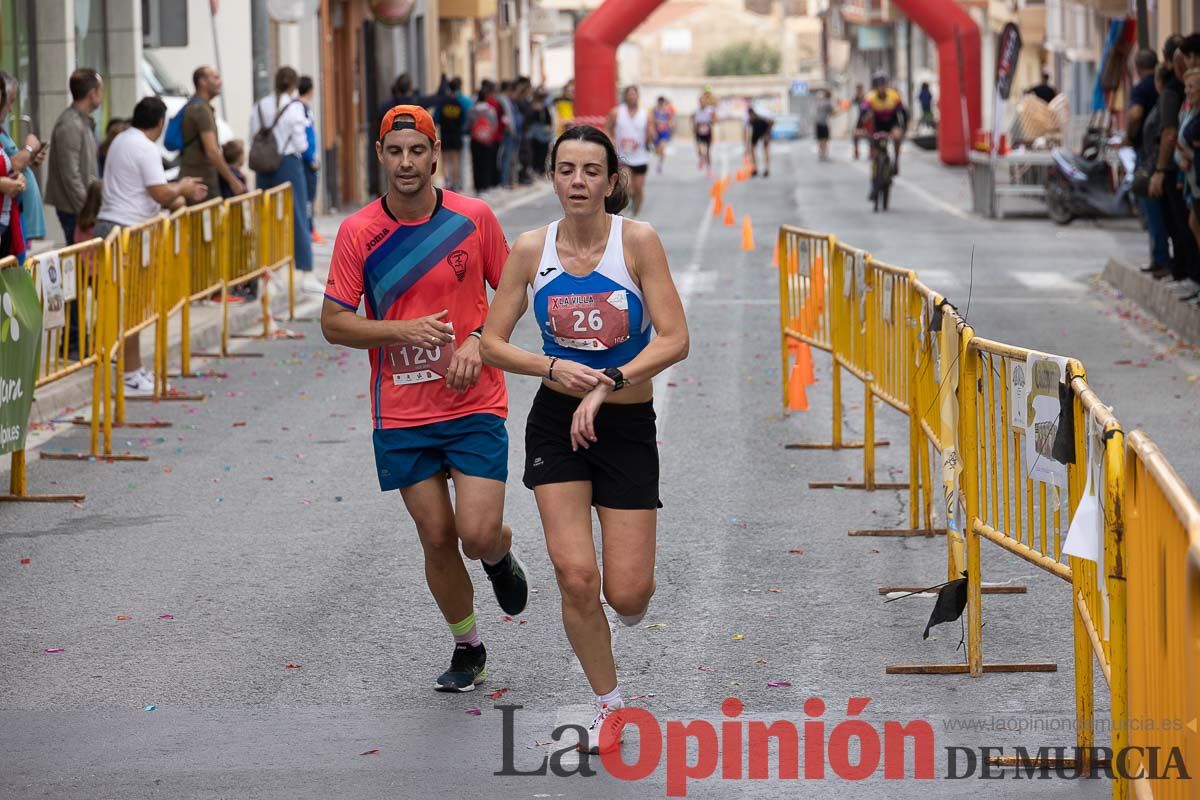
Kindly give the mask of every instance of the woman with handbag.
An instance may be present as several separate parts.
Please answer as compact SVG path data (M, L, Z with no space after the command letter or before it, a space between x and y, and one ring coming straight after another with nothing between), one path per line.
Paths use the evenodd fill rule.
M312 242L309 232L307 183L303 155L307 149L307 115L297 93L299 76L293 68L285 66L276 71L273 93L259 100L252 111L249 128L252 141L248 162L250 168L256 172L256 188L265 190L287 182L292 189L293 235L296 270L301 273L300 288L304 292L324 294L325 286L313 276L313 261Z

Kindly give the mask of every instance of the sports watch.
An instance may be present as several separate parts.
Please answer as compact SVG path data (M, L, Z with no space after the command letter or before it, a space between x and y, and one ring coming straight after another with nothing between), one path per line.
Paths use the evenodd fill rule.
M619 390L626 385L626 381L621 369L614 367L603 369L603 374L614 382L613 392Z

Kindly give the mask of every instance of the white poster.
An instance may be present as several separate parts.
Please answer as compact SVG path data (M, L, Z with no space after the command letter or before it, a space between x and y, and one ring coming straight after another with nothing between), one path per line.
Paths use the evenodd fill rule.
M1034 351L1027 356L1026 371L1027 384L1026 408L1025 457L1028 477L1034 481L1047 483L1065 489L1067 484L1067 465L1055 460L1052 453L1060 422L1059 385L1065 382L1067 359Z
M283 202L283 196L281 192L275 195L275 214L277 220L283 220L283 211L284 207Z
M180 219L176 219L173 223L173 235L174 239L173 246L173 252L175 255L179 255L181 250L181 232L182 224Z
M202 213L202 238L205 243L212 241L212 226L211 209L205 209Z
M849 298L854 284L855 257L843 253L843 298Z
M63 295L61 268L59 257L57 253L51 253L39 258L38 264L41 292L43 300L43 325L45 331L65 327L65 301Z
M77 299L76 257L73 255L61 259L62 284L63 290L64 300L71 301Z
M1012 428L1023 430L1027 427L1026 408L1027 378L1027 366L1025 362L1007 359L1009 374L1009 389L1010 393L1009 404L1010 419L1009 423Z
M1094 419L1094 415L1089 413L1087 419L1087 444L1086 481L1083 495L1071 520L1066 539L1063 545L1063 555L1076 557L1095 562L1098 593L1101 599L1102 632L1106 639L1109 631L1109 601L1106 582L1104 489L1105 473L1103 432Z
M141 233L141 245L142 249L141 262L142 269L149 268L151 257L151 235L150 231L146 230Z
M241 210L243 229L246 232L250 232L252 228L252 216L250 203L242 203Z
M892 276L889 272L884 274L883 295L883 318L885 322L892 322L892 310L893 288Z

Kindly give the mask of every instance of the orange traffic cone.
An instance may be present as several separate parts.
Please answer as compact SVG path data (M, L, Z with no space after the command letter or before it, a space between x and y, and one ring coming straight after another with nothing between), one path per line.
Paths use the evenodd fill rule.
M799 265L799 255L797 250L793 249L789 252L788 265L788 271L794 275L798 273Z
M722 195L718 193L713 196L713 216L719 218L721 217L724 206Z
M728 227L733 227L735 224L734 212L731 204L724 207L724 215L723 224Z
M804 375L798 362L793 367L789 376L788 393L788 409L794 411L808 411L808 404L805 387Z
M815 384L815 376L813 363L811 355L811 348L807 343L801 342L801 345L797 352L797 359L796 364L799 369L804 380L807 385Z
M818 312L823 312L825 308L825 284L822 260L818 254L814 261L811 278L813 289L812 293Z
M773 251L772 262L772 267L779 268L780 264L780 249L778 237L777 239L776 237Z
M742 251L755 251L755 246L751 219L749 214L743 215L742 234Z

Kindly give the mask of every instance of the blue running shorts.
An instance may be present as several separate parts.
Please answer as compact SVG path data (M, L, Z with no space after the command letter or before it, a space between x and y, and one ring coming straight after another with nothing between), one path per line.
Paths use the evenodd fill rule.
M372 433L377 469L381 490L387 491L406 488L435 475L454 469L466 475L506 482L508 470L508 438L504 419L493 414L479 413L452 420L407 428L377 429Z

